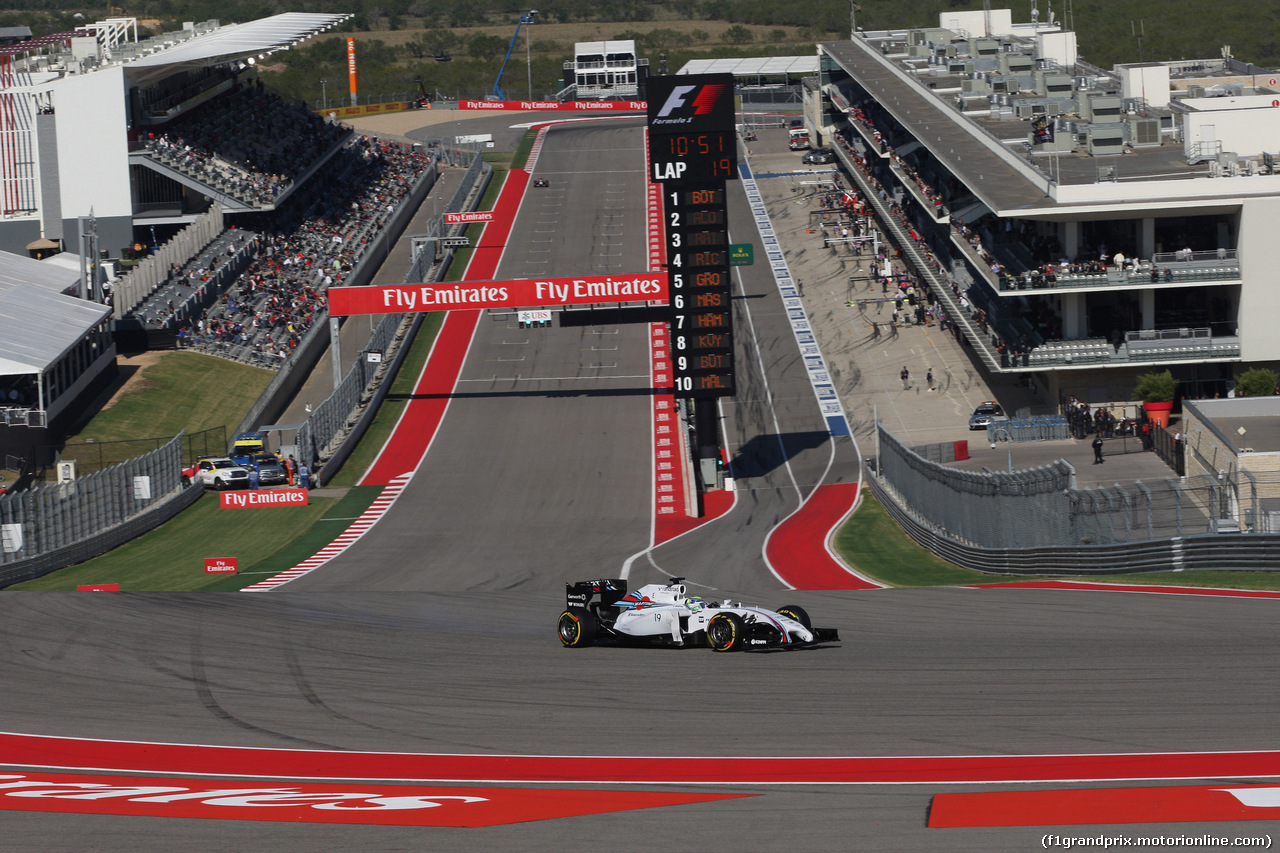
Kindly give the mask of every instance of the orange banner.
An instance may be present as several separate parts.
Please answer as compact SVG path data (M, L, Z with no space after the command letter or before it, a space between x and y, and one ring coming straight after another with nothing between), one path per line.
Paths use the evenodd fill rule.
M354 96L358 93L357 78L356 55L355 38L347 38L347 48L350 94Z

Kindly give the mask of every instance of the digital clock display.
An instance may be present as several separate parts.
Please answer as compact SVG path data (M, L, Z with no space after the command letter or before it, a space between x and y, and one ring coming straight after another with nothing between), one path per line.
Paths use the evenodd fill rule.
M650 144L651 179L657 182L707 182L737 179L738 152L736 134L732 130L721 132L688 132L652 134Z
M736 157L736 138L734 134L721 132L704 132L694 134L686 133L656 135L650 146L657 157L713 157L732 154Z

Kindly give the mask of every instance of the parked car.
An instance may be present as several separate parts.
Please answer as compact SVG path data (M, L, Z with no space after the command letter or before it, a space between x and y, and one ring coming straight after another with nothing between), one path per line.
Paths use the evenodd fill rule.
M999 404L993 401L987 401L980 404L969 419L969 427L970 431L985 429L993 423L1003 422L1008 420Z
M802 163L809 164L827 164L835 162L836 156L833 150L828 148L819 148L808 151L802 158Z
M257 469L260 486L274 486L287 484L288 479L286 470L277 456L271 453L264 452L255 454L251 459L249 464Z
M246 468L236 464L231 458L207 457L199 460L192 466L183 470L182 479L184 484L198 484L204 487L218 489L247 488L249 484L249 474Z

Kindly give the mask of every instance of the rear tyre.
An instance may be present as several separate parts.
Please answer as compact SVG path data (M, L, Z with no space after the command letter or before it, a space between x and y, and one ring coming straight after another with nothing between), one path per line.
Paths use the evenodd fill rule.
M706 632L708 645L716 652L728 652L741 650L745 639L745 626L740 617L734 613L721 613L712 617L707 625Z
M797 605L783 605L776 612L793 620L800 623L807 630L812 630L812 624L809 616L803 608Z
M598 627L596 618L590 611L575 608L562 613L558 623L558 634L563 646L570 648L579 648L593 645L596 639Z

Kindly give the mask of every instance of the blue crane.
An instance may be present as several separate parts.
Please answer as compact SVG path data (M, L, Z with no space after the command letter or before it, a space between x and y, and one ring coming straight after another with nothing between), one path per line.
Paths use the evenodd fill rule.
M537 10L531 10L526 14L522 15L520 19L497 76L493 89L493 93L499 101L506 100L500 84L505 69L516 44L521 28L527 24L533 24L535 16L538 14Z

